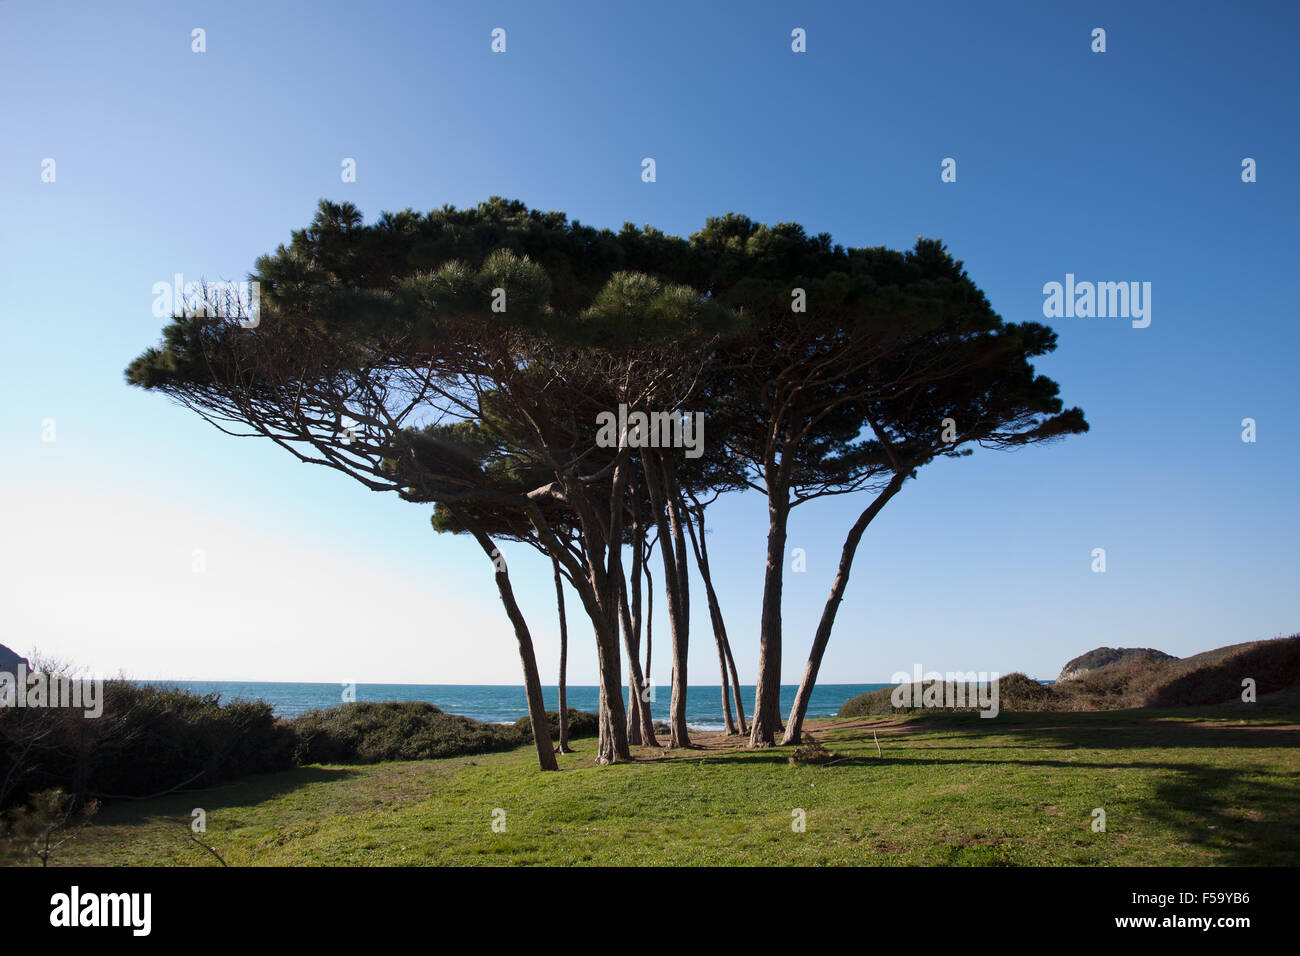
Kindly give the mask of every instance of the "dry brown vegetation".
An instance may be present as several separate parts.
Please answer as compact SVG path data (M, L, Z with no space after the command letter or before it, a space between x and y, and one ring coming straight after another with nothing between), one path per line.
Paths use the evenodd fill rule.
M1087 671L1078 677L1046 686L1017 671L999 678L998 708L1009 711L1090 711L1158 707L1162 708L1221 704L1241 700L1246 678L1254 680L1256 696L1294 690L1300 683L1300 635L1227 646L1182 659L1156 660L1140 657ZM910 708L895 708L890 698L894 688L885 688L848 700L838 714L842 717L889 713ZM917 688L913 688L913 701L922 699ZM974 710L968 707L953 710Z

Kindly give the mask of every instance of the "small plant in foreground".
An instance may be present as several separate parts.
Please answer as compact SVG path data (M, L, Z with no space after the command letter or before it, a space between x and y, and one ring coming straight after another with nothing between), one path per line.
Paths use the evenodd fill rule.
M29 854L40 860L41 867L48 866L51 855L69 841L75 838L98 810L98 801L90 801L78 807L73 797L58 787L32 794L28 807L13 809L2 825L3 855L9 862L18 863L24 862Z

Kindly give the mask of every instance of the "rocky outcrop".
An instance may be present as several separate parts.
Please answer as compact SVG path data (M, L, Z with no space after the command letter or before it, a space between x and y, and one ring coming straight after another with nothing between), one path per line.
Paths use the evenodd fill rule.
M26 659L19 655L3 644L0 644L0 672L15 674L20 664L29 668L30 666Z
M1177 660L1177 658L1164 652L1149 648L1121 648L1099 647L1073 659L1066 664L1057 679L1058 682L1068 681L1092 670L1141 658L1158 662L1165 662Z

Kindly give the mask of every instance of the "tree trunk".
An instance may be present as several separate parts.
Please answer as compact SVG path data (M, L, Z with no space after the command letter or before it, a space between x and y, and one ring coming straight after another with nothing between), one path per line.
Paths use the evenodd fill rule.
M665 493L670 528L674 544L674 562L677 578L677 605L681 627L673 629L673 646L674 676L670 707L671 727L679 742L674 746L691 747L687 729L686 716L689 687L687 675L690 615L689 566L687 559L685 537L682 528L683 521L679 504L680 497L671 460L665 459Z
M780 722L779 706L782 640L781 611L784 564L789 511L787 492L783 482L768 484L769 528L760 630L760 650L755 705L750 742L751 747L774 746Z
M638 490L634 485L632 499L633 514L632 535L632 563L629 575L630 584L626 592L628 596L631 634L625 637L630 662L635 661L639 669L639 652L642 621L641 560L642 554L641 542L644 531L640 519ZM629 665L628 680L629 697L627 718L629 745L642 745L644 741L638 703L640 699L640 686L633 669Z
M608 764L631 758L626 729L626 712L623 706L621 672L616 634L613 642L598 639L598 651L600 659L600 694L598 764Z
M680 573L676 557L670 512L661 471L661 456L651 453L644 460L647 485L659 531L659 547L664 568L666 597L673 651L673 678L670 705L670 746L675 748L691 746L685 716L689 623L685 616Z
M501 600L514 627L524 674L528 706L539 764L542 770L557 770L558 766L552 744L532 639L525 620L517 604L503 557L487 535L468 521L462 513L461 522L473 535L496 568L495 579Z
M749 733L745 718L745 712L741 689L736 667L728 639L724 629L723 636L723 646L726 656L731 679L732 689L735 702L740 735L744 736Z
M638 643L635 639L634 625L630 616L624 591L622 596L620 609L625 637L625 644L629 659L629 685L631 692L629 696L628 721L629 729L628 736L630 744L643 744L653 746L658 746L648 705L637 688L645 686L638 656L639 652ZM639 576L639 568L635 573Z
M700 535L699 548L703 558L702 573L710 599L717 608L717 633L727 662L736 708L736 717L738 724L739 735L747 735L749 731L746 725L744 705L738 675L725 626L725 622L712 585L711 571L708 558L703 512L700 511Z
M697 507L696 516L700 523L700 530L697 538L689 509L685 509L686 526L696 561L706 588L706 596L719 659L721 679L721 693L725 729L728 735L734 735L738 732L731 708L729 695L730 683L727 666L727 655L724 648L725 629L715 591L712 585L707 556L703 539L705 532L703 509ZM743 722L743 709L740 716Z
M645 554L645 528L641 515L639 489L634 488L632 497L633 525L632 545L633 553L630 574L630 619L624 622L629 631L625 641L629 658L629 690L628 729L629 745L659 746L655 736L649 702L645 694L647 683L639 661L642 621L642 590L641 586L642 566ZM625 585L624 595L626 600L627 590Z
M608 521L605 527L605 545L606 565L602 604L615 642L611 654L602 653L602 658L613 667L612 680L606 680L602 673L602 696L607 698L609 714L601 717L602 726L608 722L611 735L621 739L621 745L625 758L630 760L630 749L623 703L621 670L618 657L617 636L621 626L625 642L630 640L630 623L622 561L623 537L626 506L626 490L631 466L625 454L621 451L614 468L611 484ZM634 673L639 670L639 663L634 656L630 663L630 670ZM634 709L639 711L639 702L634 704ZM613 725L617 718L618 726Z
M867 527L883 507L901 487L906 475L898 474L861 514L847 535L830 593L825 605L790 715L782 742L784 744L800 744L802 727L812 692L840 603L846 590L856 550Z
M730 694L730 684L726 661L726 656L720 635L721 628L717 621L718 612L711 606L710 611L714 626L715 641L719 658L720 674L720 688L723 711L725 731L728 736L739 734L731 707Z
M646 580L646 661L643 673L647 685L643 690L643 697L649 694L650 689L652 653L653 593L654 595L653 580L649 561L650 553L648 549L643 567Z
M561 575L558 559L552 557L560 633L560 651L558 693L558 712L559 734L557 752L563 754L571 752L568 746L568 727L566 685L567 651L567 627Z
M607 603L614 596L607 591L605 570L599 559L599 548L587 546L586 575L582 566L560 543L536 508L530 510L529 515L540 541L550 554L564 564L594 629L600 668L599 739L596 762L603 765L620 760L630 760L622 695L617 602ZM575 502L585 530L593 527L591 508L584 502ZM584 531L584 539L590 543L589 532Z

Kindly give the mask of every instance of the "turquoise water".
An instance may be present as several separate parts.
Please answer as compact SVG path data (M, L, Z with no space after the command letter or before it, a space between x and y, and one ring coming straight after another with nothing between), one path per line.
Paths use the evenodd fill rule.
M487 685L356 684L355 699L359 701L427 701L448 712L492 723L512 722L527 713L523 686ZM309 710L336 706L343 702L343 688L341 684L257 682L146 681L157 686L177 687L199 693L219 693L224 702L236 699L263 700L272 705L278 716L292 717ZM701 730L723 729L720 689L717 685L699 685L688 688L687 724ZM831 684L816 686L809 705L808 717L833 716L848 698L891 684ZM597 686L569 686L566 690L568 707L595 713L598 705ZM667 720L670 689L656 686L651 708L654 718ZM793 703L796 685L782 686L781 709L783 720ZM546 686L543 691L548 710L558 708L558 687ZM753 712L754 686L742 686L747 718Z

